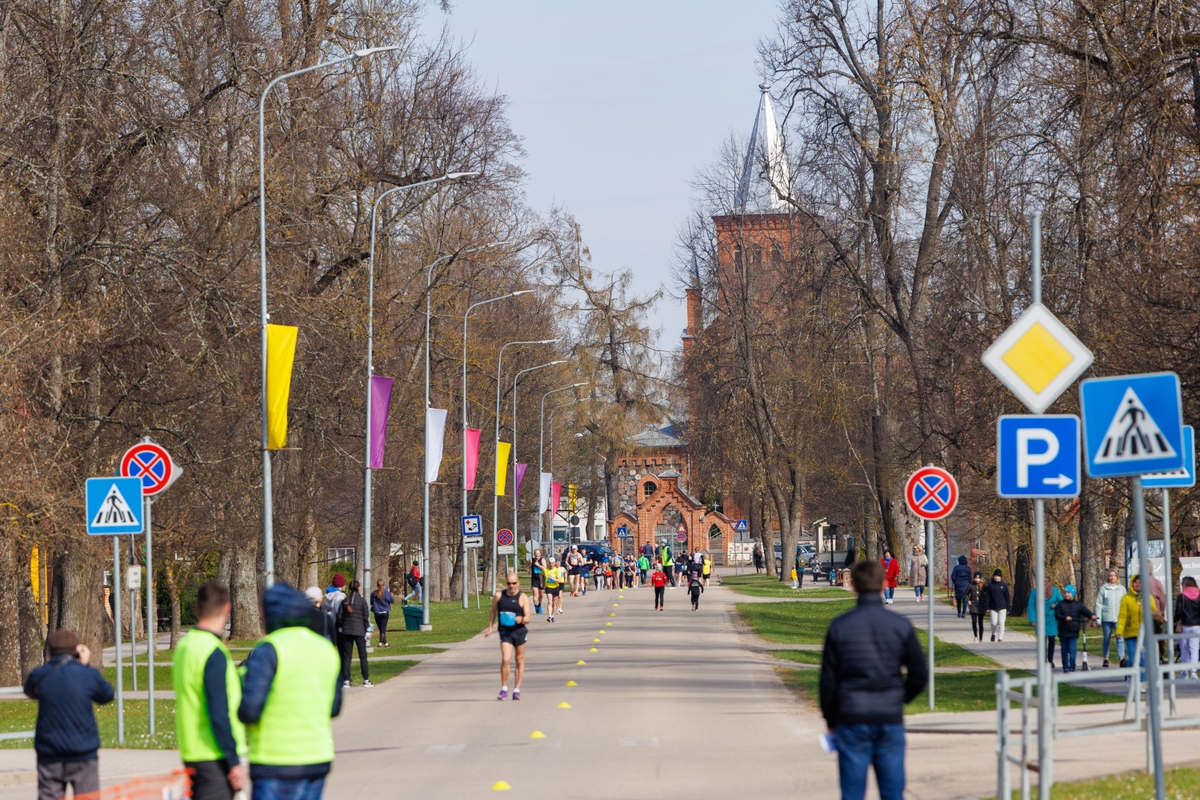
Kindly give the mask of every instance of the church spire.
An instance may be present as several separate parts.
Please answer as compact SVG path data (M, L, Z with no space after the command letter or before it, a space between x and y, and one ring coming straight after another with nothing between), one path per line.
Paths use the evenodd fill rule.
M784 148L782 133L778 124L769 92L771 85L765 81L759 87L761 94L760 102L752 130L734 202L735 211L740 214L747 212L747 206L762 205L762 210L778 211L786 209L787 204L777 189L770 184L785 190L790 184L790 173ZM757 209L751 208L752 213Z

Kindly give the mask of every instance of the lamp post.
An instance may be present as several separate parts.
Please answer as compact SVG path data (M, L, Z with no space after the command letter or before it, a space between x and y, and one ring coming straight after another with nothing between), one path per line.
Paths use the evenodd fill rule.
M502 296L478 302L468 307L463 318L462 392L462 419L464 464L463 469L462 516L466 516L468 512L468 491L466 483L466 466L467 438L466 432L468 423L467 406L467 326L469 315L475 308L530 293L534 290L520 290ZM466 579L466 552L465 545L461 553L464 580L463 578L462 607L467 609L469 598Z
M461 250L436 259L427 266L425 338L425 375L424 398L426 411L430 406L431 291L432 273L437 264L447 261L453 262L457 257L506 244L506 240ZM423 565L422 578L428 574L429 556L430 523L429 508L428 451L424 455L425 479L423 483L423 522L422 555ZM430 617L430 588L427 583L422 596L423 605L421 630L431 630Z
M497 453L498 453L500 417L501 383L502 363L504 350L511 346L526 345L541 345L558 343L561 339L554 339L527 341L514 341L504 344L499 351L496 379L495 418L495 427L494 440ZM491 564L491 591L494 596L497 589L496 575L497 559L497 553L496 536L498 532L498 495L493 491L493 522Z
M552 366L567 363L565 359L550 362L525 369L517 372L514 379L512 403L513 423L513 434L512 453L514 476L517 462L517 395L520 377L524 374ZM519 498L516 485L514 481L513 512L513 528L514 542L518 540L518 526L517 522L519 505Z
M550 414L550 426L549 449L550 453L549 464L551 475L554 471L553 465L554 447L554 413L560 409L586 401L590 398L580 398L569 402L561 404L552 408ZM550 529L551 541L550 556L553 557L553 522L554 518L557 513L557 508L550 509L551 516Z
M264 541L264 580L266 588L272 587L274 580L273 511L270 451L268 447L267 394L267 355L268 339L267 326L269 321L266 274L267 266L266 235L265 151L265 101L271 89L277 84L293 77L323 68L334 66L381 52L400 49L398 45L357 50L347 56L323 62L278 76L268 83L261 94L258 111L258 148L260 293L262 416L261 447L263 472L263 486L264 510L263 519Z
M543 459L545 424L545 404L546 398L553 394L571 389L589 386L589 383L584 382L561 387L544 393L541 401L540 412L539 457L539 478L544 469ZM538 542L542 542L542 514L539 509L537 526ZM570 405L588 399L583 398L561 405ZM551 409L551 415L555 411L556 407ZM554 546L551 542L551 551Z
M372 494L372 481L370 464L371 450L373 352L373 312L375 252L378 209L384 199L397 192L478 175L473 172L453 173L407 185L390 188L379 195L372 204L368 267L368 310L366 408L364 455L364 503L363 570L363 587L371 587L371 563L372 543L371 530Z

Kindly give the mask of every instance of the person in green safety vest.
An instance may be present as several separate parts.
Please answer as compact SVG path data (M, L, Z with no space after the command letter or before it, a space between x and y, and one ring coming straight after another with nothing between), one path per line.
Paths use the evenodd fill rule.
M246 662L238 719L246 724L253 800L319 800L334 757L331 719L340 713L342 700L339 656L330 641L309 628L313 609L304 594L285 583L277 583L264 593L262 603L267 636L251 653Z
M660 551L660 558L664 572L672 588L676 586L676 581L674 573L674 564L671 547L663 539Z
M247 755L245 728L236 715L242 694L240 680L231 656L223 641L231 609L229 589L223 584L214 580L199 588L195 609L198 621L195 627L178 642L173 659L172 677L176 703L175 721L177 742L184 765L193 771L191 797L195 800L231 800L246 784L246 774L240 760Z

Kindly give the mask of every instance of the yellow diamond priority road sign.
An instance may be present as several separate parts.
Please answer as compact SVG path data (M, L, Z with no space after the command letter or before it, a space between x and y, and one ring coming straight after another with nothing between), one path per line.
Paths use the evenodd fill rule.
M1092 363L1093 355L1058 319L1039 303L1031 306L983 355L982 362L1033 413L1043 413Z

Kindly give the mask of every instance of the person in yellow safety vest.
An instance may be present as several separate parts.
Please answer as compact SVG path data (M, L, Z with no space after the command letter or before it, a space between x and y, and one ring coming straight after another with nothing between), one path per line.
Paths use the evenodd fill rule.
M247 658L239 717L247 726L250 768L254 800L319 800L334 757L331 718L339 715L342 702L339 656L330 641L310 628L313 608L303 593L285 583L276 583L263 594L262 605L267 636Z
M245 728L237 716L242 694L240 681L233 659L223 641L231 609L229 590L223 583L213 581L200 586L195 607L198 622L195 627L178 642L173 658L172 679L175 696L175 722L177 742L184 765L193 771L191 797L195 800L231 800L246 784L246 775L240 759L247 755Z
M674 588L676 584L674 573L674 563L671 549L664 539L661 546L660 557L664 572L672 588Z

